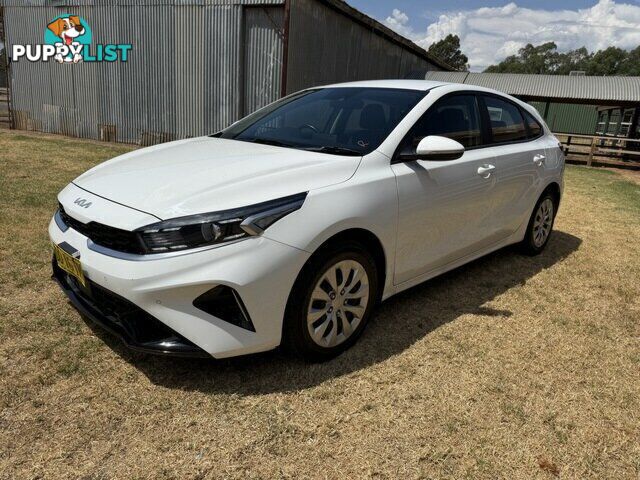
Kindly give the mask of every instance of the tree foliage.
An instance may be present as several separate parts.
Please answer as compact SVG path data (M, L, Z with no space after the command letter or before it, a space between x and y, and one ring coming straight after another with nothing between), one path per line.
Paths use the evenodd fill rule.
M430 45L428 49L428 52L445 62L456 70L462 71L469 70L468 57L461 52L460 47L460 39L457 35L449 34L443 39Z
M611 47L591 53L584 47L562 53L558 52L555 42L549 42L536 46L529 44L519 50L517 55L511 55L496 65L489 66L484 72L501 73L550 74L566 75L573 71L583 71L588 75L619 75L636 76L640 75L640 46L628 51L615 47Z

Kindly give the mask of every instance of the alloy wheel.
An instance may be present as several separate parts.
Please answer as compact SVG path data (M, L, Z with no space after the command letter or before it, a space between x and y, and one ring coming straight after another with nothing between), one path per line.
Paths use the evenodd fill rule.
M553 220L554 206L552 201L550 198L546 198L539 206L535 215L532 234L533 234L533 241L535 246L539 248L545 243L551 231Z

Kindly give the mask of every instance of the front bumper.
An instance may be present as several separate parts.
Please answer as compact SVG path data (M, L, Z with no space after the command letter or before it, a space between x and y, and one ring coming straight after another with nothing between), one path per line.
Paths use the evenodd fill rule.
M73 304L82 314L118 336L130 347L147 352L188 356L210 356L221 358L269 350L280 345L284 312L290 291L299 272L310 255L306 252L263 237L251 238L235 243L192 252L183 252L162 256L120 256L113 252L96 249L87 237L70 228L63 232L53 219L49 226L50 239L57 244L66 242L79 251L84 274L91 286L85 291L54 264L54 277ZM252 332L195 308L193 300L218 285L225 285L234 289L241 298L255 328ZM124 320L91 295L95 292L119 303L122 308L131 307Z
M209 354L172 330L152 316L125 299L116 295L87 279L87 287L81 286L76 280L61 269L54 258L52 262L52 277L58 284L73 305L81 314L112 334L120 338L128 348L146 353L187 357L209 357Z

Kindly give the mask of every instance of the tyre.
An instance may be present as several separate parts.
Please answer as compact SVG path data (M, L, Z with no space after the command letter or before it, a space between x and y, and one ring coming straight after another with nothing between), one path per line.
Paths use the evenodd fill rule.
M359 243L346 242L341 244L321 249L312 256L300 273L292 290L286 310L283 331L283 345L290 352L308 361L324 361L334 357L353 345L364 329L378 298L378 274L375 262L371 254Z
M540 254L546 246L551 235L555 218L557 207L557 203L555 197L549 192L544 192L536 204L528 224L527 230L524 238L520 245L521 250L524 254L532 256Z

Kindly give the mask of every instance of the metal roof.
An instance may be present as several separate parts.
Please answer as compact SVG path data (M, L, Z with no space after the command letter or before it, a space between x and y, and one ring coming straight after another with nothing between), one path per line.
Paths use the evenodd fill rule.
M448 72L431 71L426 73L425 79L437 81L475 85L494 89L518 97L528 99L553 100L563 100L572 103L615 104L636 103L640 102L640 77L608 76L580 76L491 73Z
M445 70L453 70L453 68L444 61L430 53L407 38L398 34L378 21L356 9L351 6L343 0L317 0L347 16L354 21L358 22L369 28L381 36L412 51L419 56Z

